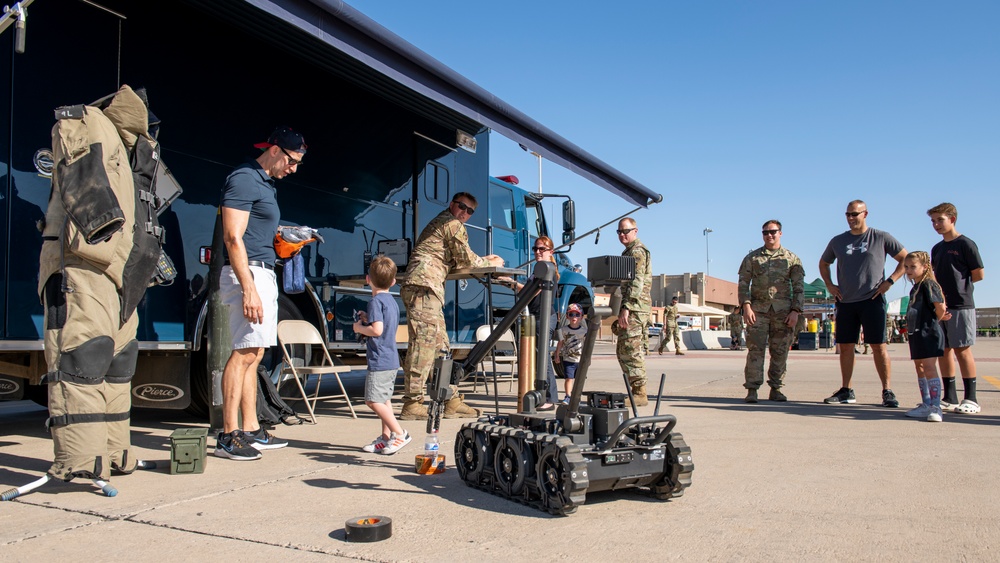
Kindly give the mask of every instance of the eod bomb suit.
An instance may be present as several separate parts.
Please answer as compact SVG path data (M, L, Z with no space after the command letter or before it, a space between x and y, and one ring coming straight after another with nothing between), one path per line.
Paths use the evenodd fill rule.
M53 437L55 458L48 475L68 481L76 477L107 480L111 467L126 473L133 471L138 463L130 449L130 390L138 353L136 308L157 270L163 233L156 216L155 180L160 151L155 138L156 120L148 110L143 93L124 86L118 92L92 104L57 108L52 140L55 165L40 257L39 292L45 311L45 352L49 405L48 426Z

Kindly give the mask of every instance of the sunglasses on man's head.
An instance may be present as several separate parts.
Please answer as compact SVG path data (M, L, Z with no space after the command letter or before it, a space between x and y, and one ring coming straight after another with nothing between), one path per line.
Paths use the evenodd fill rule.
M856 217L865 213L867 212L863 211L861 212L846 212L845 215L849 217Z
M626 235L635 230L637 229L635 228L631 228L627 229L620 229L615 232L620 235Z
M763 236L772 236L777 234L781 230L777 229L766 229L761 231Z
M476 208L467 205L459 201L454 201L457 207L461 210L468 213L470 215L474 214Z

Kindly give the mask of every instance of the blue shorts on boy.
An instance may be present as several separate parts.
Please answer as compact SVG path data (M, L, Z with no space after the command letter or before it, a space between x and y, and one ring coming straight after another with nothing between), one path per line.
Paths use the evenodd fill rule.
M575 374L580 363L576 362L563 361L563 367L565 378L570 380L575 379Z

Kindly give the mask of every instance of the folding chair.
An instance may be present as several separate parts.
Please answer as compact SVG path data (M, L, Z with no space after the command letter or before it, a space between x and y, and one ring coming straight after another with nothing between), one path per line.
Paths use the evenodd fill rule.
M350 371L350 366L335 364L318 330L310 322L299 320L286 320L279 322L277 329L279 343L283 354L283 360L278 389L288 375L295 381L313 424L316 424L315 407L319 400L341 397L345 399L353 418L358 418L340 377L339 373ZM316 344L323 350L323 365L313 366L297 366L290 352L291 347L295 345L310 346ZM341 394L319 396L323 375L333 373L340 388ZM317 376L315 390L311 397L307 395L304 385L312 374ZM282 397L282 399L297 399L297 397Z
M488 394L490 390L486 374L492 374L492 378L497 381L500 377L498 371L500 366L506 366L509 370L509 374L505 375L509 382L508 392L512 391L513 382L516 377L518 357L516 343L513 332L509 328L501 336L495 344L493 354L486 356L479 364L478 369L483 375L484 386ZM487 339L494 328L489 325L482 325L475 330L476 341L482 341ZM479 377L474 379L474 394L478 387Z

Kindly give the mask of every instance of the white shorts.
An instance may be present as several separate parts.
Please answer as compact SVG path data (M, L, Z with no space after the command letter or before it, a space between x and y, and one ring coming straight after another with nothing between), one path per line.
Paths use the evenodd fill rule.
M257 292L262 302L263 314L263 322L259 324L251 324L243 314L243 298L242 289L231 266L227 265L222 268L220 280L220 290L222 301L229 308L229 325L233 349L258 348L267 348L277 344L277 307L278 290L274 271L258 266L250 266Z

